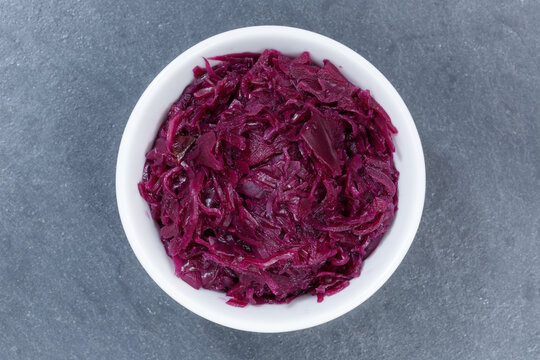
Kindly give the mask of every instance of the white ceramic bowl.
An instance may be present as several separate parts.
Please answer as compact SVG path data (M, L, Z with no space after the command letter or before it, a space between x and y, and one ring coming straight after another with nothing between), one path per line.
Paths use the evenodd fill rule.
M351 49L327 37L311 32L294 28L277 26L258 26L238 29L219 34L201 42L186 51L176 58L152 81L135 106L124 131L118 155L116 177L116 190L119 211L122 223L131 246L141 264L155 282L176 301L195 313L218 324L241 330L260 332L283 332L311 327L334 319L353 309L374 294L388 279L403 259L413 240L421 218L425 192L425 170L423 152L414 122L404 102L389 81L369 62ZM314 61L320 63L325 59L332 61L352 83L371 91L372 95L386 110L399 132L394 138L396 150L394 158L396 167L400 172L399 185L399 207L394 222L376 251L365 261L361 276L351 281L347 288L335 295L328 297L321 303L317 303L316 297L308 295L295 299L292 303L284 305L266 305L238 308L227 305L224 294L207 290L196 290L175 276L173 262L166 254L160 240L157 226L150 217L147 204L138 193L137 184L141 178L146 152L151 148L158 129L170 106L193 79L192 67L203 64L202 56L207 57L244 51L259 52L267 48L273 48L292 56L298 55L303 51L309 51Z

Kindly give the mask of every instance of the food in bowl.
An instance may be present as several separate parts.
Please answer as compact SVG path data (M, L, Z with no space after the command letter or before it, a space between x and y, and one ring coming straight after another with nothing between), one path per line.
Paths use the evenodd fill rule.
M286 303L303 294L313 294L320 301L346 287L350 280L360 275L363 261L373 252L394 219L398 201L397 184L399 174L394 165L392 135L397 132L383 108L364 90L350 83L331 62L325 60L322 67L312 63L307 51L293 59L275 50L266 50L261 53L242 53L219 56L209 59L218 62L214 67L205 59L206 66L193 68L195 78L171 107L159 131L153 147L147 154L139 192L148 203L152 217L159 224L161 241L176 267L176 274L192 287L222 291L232 298L227 303L237 306L268 303Z

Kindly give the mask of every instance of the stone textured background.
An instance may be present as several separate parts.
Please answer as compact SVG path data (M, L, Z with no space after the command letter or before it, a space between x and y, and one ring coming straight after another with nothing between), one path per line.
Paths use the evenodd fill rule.
M83 359L278 359L338 358L343 359L540 359L540 127L540 2L535 0L381 1L96 1L37 1L5 0L0 2L0 359ZM208 322L175 303L152 282L132 253L117 215L114 181L116 155L124 126L135 103L154 76L178 54L203 39L228 29L259 24L282 24L309 29L331 37L353 48L379 68L400 92L416 122L426 155L427 187L424 215L415 241L401 266L380 291L358 308L337 320L315 328L286 334L256 334L232 330Z

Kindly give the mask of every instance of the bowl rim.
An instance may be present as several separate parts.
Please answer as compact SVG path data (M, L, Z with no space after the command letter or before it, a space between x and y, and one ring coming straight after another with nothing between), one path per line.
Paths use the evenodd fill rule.
M118 152L116 171L116 194L118 209L123 227L131 247L142 266L155 283L172 298L187 309L208 320L235 329L256 332L282 332L298 330L316 326L334 319L350 311L372 296L389 278L394 272L402 261L413 241L420 223L425 199L425 162L421 142L413 119L401 96L383 74L368 61L353 50L337 41L323 35L307 30L292 27L282 26L265 25L239 28L214 35L196 44L180 54L165 67L149 84L137 102L129 118L123 133ZM404 243L380 276L367 290L357 303L349 304L331 312L323 317L319 316L312 319L304 319L301 324L281 328L274 326L255 325L228 321L222 318L217 318L206 312L202 311L185 299L178 298L161 277L153 268L144 254L144 248L141 243L135 240L137 235L130 219L130 210L126 205L125 200L128 195L122 185L125 181L122 171L126 164L128 158L127 147L128 138L132 135L135 120L143 110L151 93L156 90L157 85L175 68L181 65L184 59L197 52L218 42L245 35L264 34L269 32L290 33L300 36L305 36L327 43L359 61L372 72L392 94L392 101L398 102L398 106L405 111L408 129L412 134L415 154L419 163L417 174L418 185L421 191L413 209L412 222L408 224L407 233L404 237ZM281 306L279 305L261 305L265 306Z

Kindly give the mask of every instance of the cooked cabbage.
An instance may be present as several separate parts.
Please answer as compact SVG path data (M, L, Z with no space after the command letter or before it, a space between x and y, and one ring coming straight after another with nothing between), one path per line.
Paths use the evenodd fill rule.
M226 292L233 306L268 303L287 303L302 294L313 294L320 301L348 286L350 280L360 275L363 261L378 245L393 220L398 200L397 183L399 174L394 165L392 135L397 132L383 108L364 90L350 83L331 62L324 60L322 68L313 63L307 51L294 59L274 50L266 50L262 53L244 53L219 56L209 59L218 63L212 67L206 58L206 66L193 68L194 80L171 107L152 148L147 154L139 192L149 205L153 219L159 224L161 241L175 265L177 275L192 287Z

